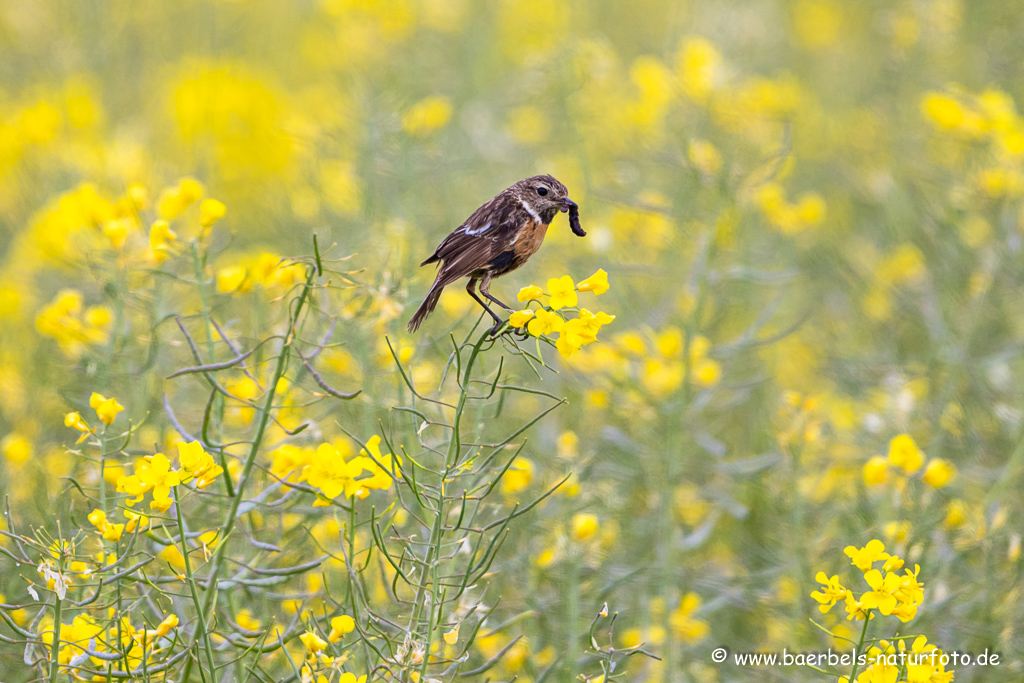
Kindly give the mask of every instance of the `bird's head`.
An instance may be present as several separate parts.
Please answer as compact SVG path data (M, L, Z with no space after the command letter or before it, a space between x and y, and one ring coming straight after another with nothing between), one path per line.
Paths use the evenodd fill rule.
M558 211L567 210L569 206L573 204L568 198L568 190L563 184L550 175L538 175L517 182L513 187L514 191L529 208L539 214L552 209Z
M519 181L510 188L530 211L539 216L545 218L545 222L550 222L556 213L568 211L572 214L577 212L579 206L569 198L567 188L560 182L550 175L539 175ZM573 231L578 233L574 225Z

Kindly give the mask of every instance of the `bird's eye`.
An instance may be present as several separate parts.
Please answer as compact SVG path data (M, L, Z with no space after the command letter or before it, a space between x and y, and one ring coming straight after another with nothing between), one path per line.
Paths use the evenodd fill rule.
M540 186L536 188L537 193L541 196L545 196L549 193L547 188L543 186Z

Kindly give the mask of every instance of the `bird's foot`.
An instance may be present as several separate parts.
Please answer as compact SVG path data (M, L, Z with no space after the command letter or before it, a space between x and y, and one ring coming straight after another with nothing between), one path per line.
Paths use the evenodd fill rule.
M522 342L529 338L529 334L526 327L512 327L508 321L499 321L488 332L488 341L494 341L503 336L507 335L514 338L518 341Z
M508 333L507 325L507 321L498 321L487 331L487 337L488 341L495 341L501 336Z

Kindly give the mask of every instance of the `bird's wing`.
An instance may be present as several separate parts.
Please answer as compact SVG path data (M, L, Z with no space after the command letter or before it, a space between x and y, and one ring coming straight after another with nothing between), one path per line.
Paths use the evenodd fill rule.
M530 217L519 202L507 196L500 195L479 208L465 223L445 238L425 264L443 261L442 276L449 281L454 281L484 267L503 252L510 249L516 235Z

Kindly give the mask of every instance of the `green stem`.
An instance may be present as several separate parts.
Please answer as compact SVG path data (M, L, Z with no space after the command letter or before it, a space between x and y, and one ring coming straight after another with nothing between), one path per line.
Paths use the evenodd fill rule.
M870 622L871 610L866 610L865 615L864 624L861 635L856 648L856 658L854 659L852 671L849 681L851 683L856 683L856 680L859 667L859 659L865 638L869 622Z
M209 633L206 627L205 611L201 605L191 564L180 503L178 488L174 486L174 504L181 545L187 580L189 586L194 607L198 615L197 626L198 634L203 640L207 662L212 678L216 679L212 645ZM200 666L200 673L205 682L205 677Z
M576 667L580 659L579 632L580 609L579 600L579 579L580 573L579 558L582 547L571 550L572 555L568 561L568 569L566 579L566 586L568 605L568 615L565 666L564 676L563 680L574 680L577 672ZM566 526L571 529L571 524Z
M106 427L100 439L101 443L101 455L100 459L101 465L100 471L99 492L100 508L106 515L106 490L105 467L107 452L107 448Z
M431 544L428 550L426 563L430 571L430 604L424 643L425 651L424 659L420 669L420 680L425 680L437 628L441 621L443 609L439 599L440 587L440 566L442 553L443 529L446 510L445 480L461 458L461 424L472 376L472 370L487 335L483 333L474 345L463 371L460 394L455 409L452 432L445 460L445 467L438 485L438 501L431 532ZM425 581L418 590L410 630L418 623L419 615L424 607L423 603L426 596Z
M213 338L209 303L205 283L205 277L199 251L198 240L193 240L191 245L192 249L194 270L202 306L205 325L206 337L208 353L210 357L208 361L211 363L216 362L216 353Z
M62 600L56 592L54 592L55 600L54 616L53 639L51 644L50 663L50 683L56 683L60 665L59 662L59 649L61 629L62 607ZM62 556L58 561L59 572L63 575L64 565Z
M315 273L315 268L309 267L306 282L296 304L294 312L289 317L288 332L278 356L273 378L267 390L254 437L235 490L234 496L230 499L229 508L218 536L218 545L210 562L210 569L201 614L211 614L217 592L217 578L225 557L228 536L233 529L249 477L260 449L270 418L278 384L286 369L292 346L295 341L295 327L310 294ZM183 673L182 680L187 682L192 660L189 658Z

